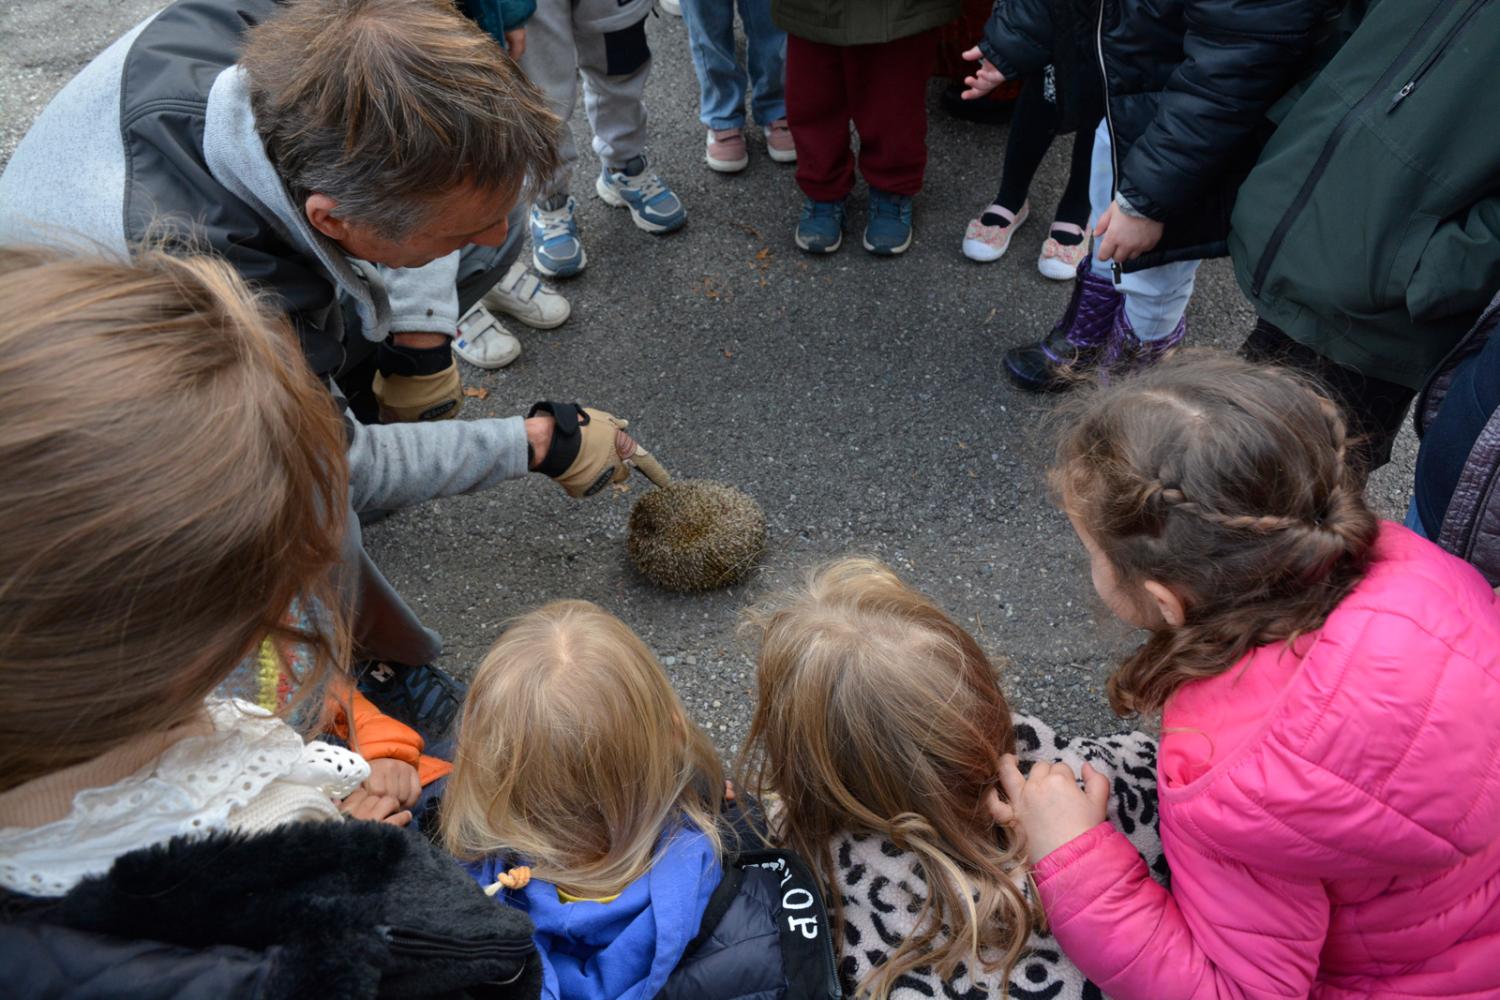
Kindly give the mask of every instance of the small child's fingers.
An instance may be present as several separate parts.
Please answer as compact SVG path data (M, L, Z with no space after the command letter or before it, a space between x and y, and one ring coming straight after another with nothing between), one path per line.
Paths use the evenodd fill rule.
M736 801L736 792L734 784L732 780L726 779L724 783L725 787L724 792L724 800L731 803Z
M403 827L407 825L412 819L412 814L410 810L404 810L385 817L380 821L394 826Z
M1094 229L1094 235L1101 236L1105 234L1108 230L1115 210L1112 203L1100 217Z
M1084 791L1090 803L1100 815L1107 815L1107 810L1111 787L1109 779L1103 774L1094 768L1091 763L1085 763L1083 770Z
M980 61L983 57L982 53L977 45L965 51L961 54L961 58L967 61Z
M1006 754L1001 757L1000 763L999 782L1007 800L1012 803L1016 801L1025 785L1027 779L1020 773L1017 756L1010 754Z
M1001 799L997 790L993 787L987 790L984 801L987 810L992 819L997 825L1008 826L1015 822L1015 813L1009 804Z

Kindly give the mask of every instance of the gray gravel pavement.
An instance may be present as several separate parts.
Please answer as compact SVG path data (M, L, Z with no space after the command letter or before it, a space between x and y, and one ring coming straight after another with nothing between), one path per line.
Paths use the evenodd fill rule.
M696 119L696 89L682 21L664 16L648 24L656 61L649 89L653 164L678 192L691 214L685 230L665 237L648 236L593 196L589 153L574 181L589 258L588 272L563 286L575 317L555 332L520 331L526 354L498 374L465 369L465 383L489 394L466 404L467 417L514 414L539 398L575 399L629 416L639 437L679 476L707 477L737 485L764 505L771 529L764 567L741 587L708 596L676 597L652 589L628 565L624 542L628 508L646 484L577 503L540 477L399 513L367 531L368 545L393 581L448 642L444 664L461 675L473 667L507 618L553 597L595 600L628 621L661 656L690 710L727 754L736 748L749 718L753 685L750 649L734 632L739 612L821 560L851 552L877 555L933 596L1009 663L1005 685L1015 705L1045 718L1066 736L1131 728L1108 712L1101 693L1107 665L1132 637L1109 621L1090 588L1086 563L1064 517L1048 502L1043 476L1050 402L1011 389L997 366L1003 348L1044 331L1065 305L1068 288L1038 275L1033 256L1045 232L1038 220L1019 231L1013 253L994 265L974 265L958 253L965 222L994 194L1005 129L954 122L933 104L927 186L916 207L917 242L902 259L876 259L858 248L864 194L851 200L851 241L833 257L813 259L798 252L790 239L800 201L790 168L772 163L754 141L749 171L725 178L702 166L703 133ZM52 94L101 47L157 5L139 0L34 1L0 8L0 161ZM1224 261L1205 263L1188 316L1193 343L1235 348L1254 320ZM1370 488L1377 508L1391 516L1404 509L1415 451L1409 432ZM1048 157L1031 195L1039 221L1056 201L1066 168L1064 139ZM590 136L580 110L572 123L585 150Z

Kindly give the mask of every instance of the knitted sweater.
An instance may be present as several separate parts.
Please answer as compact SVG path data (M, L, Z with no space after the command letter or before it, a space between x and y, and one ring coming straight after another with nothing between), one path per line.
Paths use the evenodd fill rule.
M832 845L844 916L840 971L846 990L852 995L853 986L873 968L888 960L903 940L917 930L916 919L926 895L926 879L916 858L875 834L846 832ZM1152 873L1164 883L1168 873L1156 825L1156 744L1140 731L1096 739L1063 740L1037 718L1015 716L1018 755L1025 761L1063 761L1079 772L1086 760L1112 780L1109 818L1143 856ZM1102 1000L1103 994L1061 951L1052 936L1034 932L1029 949L1011 973L1008 986L1011 1000ZM890 1000L914 1000L940 997L955 1000L987 1000L1001 995L1001 975L964 963L946 983L929 967L919 967L897 980Z
M368 764L354 752L317 742L307 743L284 722L245 702L210 701L201 723L170 734L149 735L87 763L29 782L0 796L0 886L32 896L62 896L87 877L108 872L118 857L185 835L195 837L223 830L253 835L293 822L342 819L332 799L345 796L369 775Z

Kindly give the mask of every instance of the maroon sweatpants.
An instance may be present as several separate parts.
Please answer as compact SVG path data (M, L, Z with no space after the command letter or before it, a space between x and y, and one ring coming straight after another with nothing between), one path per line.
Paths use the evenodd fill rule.
M916 195L921 189L926 160L926 86L934 59L937 33L929 31L880 44L841 46L812 42L788 34L786 65L786 108L797 151L796 179L804 194L816 201L842 201L853 186L854 159L849 130L851 120L859 133L859 169L870 187L902 195Z

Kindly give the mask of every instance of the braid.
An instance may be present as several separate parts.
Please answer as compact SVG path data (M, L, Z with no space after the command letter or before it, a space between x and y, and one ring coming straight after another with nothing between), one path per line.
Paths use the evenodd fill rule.
M1208 523L1231 530L1252 532L1256 534L1269 535L1284 531L1303 529L1317 529L1317 524L1310 525L1306 520L1288 516L1266 515L1229 515L1211 509L1199 503L1189 500L1180 488L1165 485L1158 478L1146 484L1143 489L1144 503L1148 503L1158 497L1170 509L1179 510Z
M1126 587L1152 580L1170 586L1186 603L1184 624L1154 629L1149 639L1116 670L1108 685L1111 703L1118 713L1158 709L1183 682L1224 672L1254 646L1288 640L1318 627L1364 575L1379 529L1350 463L1346 418L1335 404L1288 371L1221 356L1187 354L1079 400L1072 422L1059 440L1053 480L1076 522L1083 524Z

